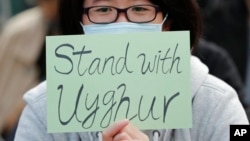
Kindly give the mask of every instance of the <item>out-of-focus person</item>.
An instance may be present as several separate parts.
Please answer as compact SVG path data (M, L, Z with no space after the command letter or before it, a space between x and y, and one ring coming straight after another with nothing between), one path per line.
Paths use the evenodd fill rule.
M45 35L54 35L58 33L57 24L57 0L37 0L37 6L33 8L27 10L11 18L6 24L1 33L0 44L0 98L0 132L6 140L13 137L15 130L20 114L24 107L24 103L22 98L24 93L31 88L41 81L45 79Z
M244 0L197 0L200 6L203 19L203 38L209 41L211 41L224 48L232 57L236 65L241 77L242 81L245 82L246 74L247 47L247 7Z

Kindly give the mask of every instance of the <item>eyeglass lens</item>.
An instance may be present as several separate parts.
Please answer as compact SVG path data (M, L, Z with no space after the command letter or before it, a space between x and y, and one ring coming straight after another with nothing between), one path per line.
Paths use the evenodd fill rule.
M98 6L92 7L88 9L88 16L90 20L91 21L95 23L107 23L114 22L118 17L120 12L125 11L126 16L130 22L147 22L151 21L155 18L157 11L157 7L152 5L137 5L135 6L129 7L125 9L119 9L114 7L106 6Z

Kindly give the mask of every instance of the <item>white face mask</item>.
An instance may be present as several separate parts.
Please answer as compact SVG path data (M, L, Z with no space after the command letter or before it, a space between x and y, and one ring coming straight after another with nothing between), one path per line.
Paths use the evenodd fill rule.
M124 22L120 22L107 24L96 24L84 25L81 23L83 30L85 34L117 34L124 33L149 32L161 32L162 30L162 26L166 19L167 19L167 15L166 15L162 23L158 24L139 23Z

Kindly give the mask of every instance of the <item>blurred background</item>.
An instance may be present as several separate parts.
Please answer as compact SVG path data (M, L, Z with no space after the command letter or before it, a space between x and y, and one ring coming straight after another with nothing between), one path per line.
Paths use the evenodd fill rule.
M17 123L22 110L25 104L22 99L23 94L28 90L46 78L45 67L45 35L58 35L60 32L58 28L57 17L57 0L0 0L0 141L13 141L14 136ZM250 22L249 18L250 4L250 0L196 0L200 6L201 10L203 25L203 31L202 38L199 43L197 49L193 53L198 57L208 66L210 73L218 77L226 82L236 90L249 118L250 116L250 41Z
M36 1L34 0L0 0L0 31L1 31L4 25L7 21L8 19L17 14L23 11L36 5Z

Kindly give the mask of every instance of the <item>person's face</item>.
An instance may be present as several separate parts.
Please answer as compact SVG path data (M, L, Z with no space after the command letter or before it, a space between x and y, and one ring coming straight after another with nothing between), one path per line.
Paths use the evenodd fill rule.
M137 5L154 5L148 0L84 0L84 8L95 6L111 6L122 9L132 6ZM161 23L163 19L163 15L162 12L158 12L156 15L156 18L152 21L149 23ZM119 14L117 20L114 22L129 22L124 12L123 12ZM88 18L86 14L82 14L82 22L84 25L93 24Z

